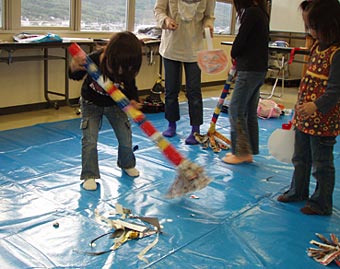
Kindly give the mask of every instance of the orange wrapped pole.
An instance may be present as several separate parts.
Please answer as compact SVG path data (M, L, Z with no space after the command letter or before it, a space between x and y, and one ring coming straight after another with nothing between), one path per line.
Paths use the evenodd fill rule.
M146 135L152 139L162 152L174 165L178 167L178 176L170 188L167 194L167 198L172 198L186 194L186 193L202 189L210 183L211 179L205 175L203 169L197 165L184 158L169 141L165 139L162 135L153 125L140 110L135 109L130 103L129 99L125 96L119 88L121 86L108 80L104 80L97 66L75 42L68 49L70 53L73 57L77 55L82 55L87 58L85 66L89 75L104 89L124 112L135 122L136 122Z

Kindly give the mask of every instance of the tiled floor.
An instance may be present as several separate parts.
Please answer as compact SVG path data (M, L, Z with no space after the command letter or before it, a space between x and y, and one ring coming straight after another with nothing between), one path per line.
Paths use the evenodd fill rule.
M70 119L75 118L80 116L76 114L75 108L65 106L55 110L54 108L50 108L42 110L20 113L5 115L0 115L0 131L5 130L19 128L36 124L41 123L52 122ZM295 103L297 92L297 88L285 88L283 94L280 99L274 96L273 95L272 99L278 102L283 104L287 108L292 108ZM214 86L212 87L204 88L202 92L204 98L213 97L219 97L222 90L222 86ZM272 86L270 85L263 85L261 92L265 92L270 93ZM180 97L180 101L185 101L185 95L182 93ZM282 89L278 86L276 93L280 93Z

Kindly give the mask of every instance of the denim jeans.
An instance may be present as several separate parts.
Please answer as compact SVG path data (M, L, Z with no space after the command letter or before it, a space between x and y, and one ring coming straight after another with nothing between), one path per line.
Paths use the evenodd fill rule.
M232 153L240 156L250 154L259 154L259 132L257 110L260 94L260 88L264 82L266 72L239 71L236 78L234 90L233 90L229 107L229 116L231 127L231 147Z
M290 188L285 194L286 197L292 201L298 201L307 200L306 204L317 212L322 215L330 215L332 211L333 200L332 199L335 181L335 173L333 151L334 146L336 143L336 137L332 137L312 136L296 130L295 135L295 141L294 154L292 160L294 167L294 171ZM309 199L309 187L311 174L316 180L316 187L314 192Z
M136 162L132 147L132 135L130 122L126 114L116 105L105 107L98 106L82 98L80 100L82 116L81 124L82 134L82 169L80 179L87 179L91 178L96 179L100 178L98 159L98 155L97 144L99 131L101 127L103 116L105 115L113 129L118 141L118 151L117 166L123 168L131 168L135 167Z
M164 58L165 80L165 118L169 121L174 122L180 120L180 114L178 98L181 86L182 62L176 61L171 60ZM191 126L195 125L200 126L203 122L203 107L201 87L201 71L198 66L196 62L191 63L183 63L184 67L186 83L186 96L188 100L190 123Z

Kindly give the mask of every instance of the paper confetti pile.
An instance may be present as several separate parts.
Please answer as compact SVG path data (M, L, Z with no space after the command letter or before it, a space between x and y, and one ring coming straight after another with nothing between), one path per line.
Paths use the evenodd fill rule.
M327 265L331 263L333 260L340 268L340 245L338 237L334 234L330 234L330 240L329 240L324 236L320 234L316 233L316 236L323 242L314 241L316 240L311 240L310 243L319 248L315 248L311 247L307 249L307 254L311 257L316 261L326 266Z

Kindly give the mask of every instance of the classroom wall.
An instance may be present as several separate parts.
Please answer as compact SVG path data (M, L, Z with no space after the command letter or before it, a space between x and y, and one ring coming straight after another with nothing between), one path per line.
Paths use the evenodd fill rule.
M272 0L271 6L270 23L270 31L282 31L300 33L306 32L305 31L304 23L301 15L301 11L299 7L302 0Z
M0 62L0 69L1 85L0 96L0 108L40 103L45 102L44 94L43 71L43 61L29 61L27 62L14 62L10 64ZM159 69L159 57L156 56L154 64L149 65L147 57L144 56L141 70L137 78L137 84L140 90L151 89L155 81L158 77ZM64 61L60 60L49 61L49 90L63 93L64 89ZM221 36L217 36L213 38L214 44L214 48L221 48L230 56L230 47L220 45L221 41L232 41L233 37ZM81 82L76 82L69 79L70 99L79 97L80 92ZM202 75L202 82L205 83L219 81L224 81L226 77L226 73L222 73L217 75ZM42 55L42 50L19 50L15 52L15 56ZM64 51L59 49L50 49L50 54L64 56ZM56 100L64 98L62 97L51 95L51 99ZM1 57L7 56L7 52L1 52ZM9 37L0 36L0 39L4 40ZM80 38L85 36L76 36ZM102 36L100 38L109 38Z

